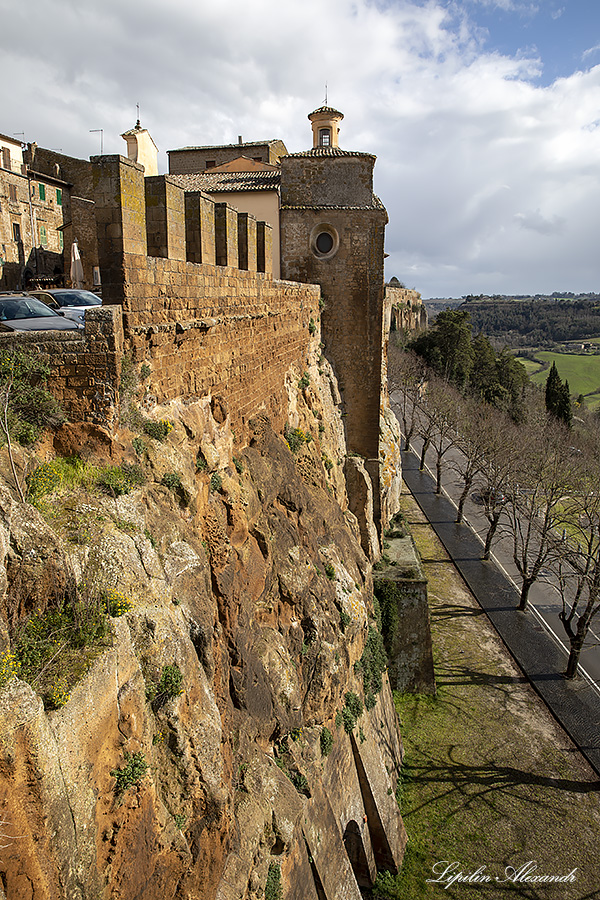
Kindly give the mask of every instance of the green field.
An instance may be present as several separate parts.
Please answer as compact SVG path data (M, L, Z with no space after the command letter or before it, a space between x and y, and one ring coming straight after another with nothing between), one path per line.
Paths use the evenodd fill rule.
M527 359L528 358L517 357L519 362L526 368L527 374L531 377L533 374L541 371L541 364L533 360Z
M600 404L600 355L581 355L558 353L550 351L540 351L536 353L536 360L547 362L550 367L554 361L562 381L568 380L571 395L584 394L587 407L594 408ZM524 363L533 383L544 385L547 378L548 369L540 370L533 361L518 359Z

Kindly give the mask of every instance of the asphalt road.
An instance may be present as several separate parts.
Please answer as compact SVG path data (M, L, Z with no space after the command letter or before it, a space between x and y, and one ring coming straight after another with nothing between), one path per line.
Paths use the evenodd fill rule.
M562 675L566 662L565 652L532 612L521 613L517 609L519 592L506 572L492 560L483 562L481 541L468 524L455 524L456 508L446 495L435 495L435 481L428 472L418 472L419 458L412 452L403 452L403 479L431 524L467 584L517 662L554 715L600 776L600 693L586 678L579 677L573 681L566 681Z
M558 615L562 609L562 603L555 576L549 571L542 570L542 574L531 587L528 598L530 611L564 651L564 659L560 672L565 670L569 652L567 636ZM492 548L493 558L520 590L522 581L513 560L513 544L507 518L503 512ZM579 670L588 681L595 686L600 696L600 620L596 619L589 631L579 663ZM456 447L450 447L445 454L442 469L442 488L456 506L464 486L453 465L462 454ZM474 488L464 506L464 517L473 532L479 536L482 548L490 522L485 515L482 501L475 502L473 498L479 494ZM435 465L435 452L431 447L427 456L426 467L434 478L432 469ZM417 437L411 442L415 452L421 453L422 440Z

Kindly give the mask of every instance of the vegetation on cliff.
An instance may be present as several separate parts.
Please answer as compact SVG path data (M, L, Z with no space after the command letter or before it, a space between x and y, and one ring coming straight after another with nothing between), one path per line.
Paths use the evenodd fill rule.
M223 400L212 397L155 410L153 430L131 400L126 426L112 437L96 426L72 422L32 449L15 448L19 478L28 470L31 504L15 502L10 480L0 490L0 542L7 574L0 618L0 669L5 745L0 755L0 801L21 841L12 842L1 863L6 885L15 885L25 869L35 884L50 884L52 899L78 892L88 899L107 889L148 898L214 896L222 877L256 900L290 879L314 878L305 843L317 864L331 838L318 807L307 809L307 798L325 792L329 804L342 804L336 771L356 772L350 734L369 744L377 778L393 788L401 758L391 713L370 719L368 708L391 701L383 689L385 660L368 649L376 644L370 571L345 494L343 429L325 360L305 375L291 375L286 435L303 435L293 450L264 414L254 417L244 442L234 441ZM46 786L44 796L35 796L20 773L30 765L32 746ZM341 876L354 878L338 834ZM49 822L33 839L29 813ZM357 774L353 775L357 804L362 804Z

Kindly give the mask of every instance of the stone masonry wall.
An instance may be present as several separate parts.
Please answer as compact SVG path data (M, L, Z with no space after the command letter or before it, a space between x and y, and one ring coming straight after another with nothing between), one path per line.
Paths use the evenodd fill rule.
M402 331L408 333L413 333L423 330L427 327L427 312L420 295L417 291L404 288L395 287L388 284L385 291L385 299L386 307L389 312L389 331Z
M243 430L249 417L262 408L267 410L276 425L280 424L285 374L294 364L301 372L308 348L310 319L318 315L319 290L313 286L273 281L263 276L226 267L196 266L191 279L187 263L149 257L145 261L124 257L128 279L124 298L125 346L132 352L134 363L150 365L151 373L146 385L149 395L158 402L212 392L224 396L230 406L234 431ZM156 284L165 286L157 292Z
M283 425L286 372L292 367L303 371L309 343L309 321L318 317L319 287L275 280L267 273L186 261L186 231L184 193L164 177L144 179L142 167L120 157L103 157L94 167L98 247L103 287L103 307L87 310L85 332L44 332L16 335L0 335L0 345L16 343L39 353L51 368L50 386L71 419L91 421L112 431L118 423L120 411L119 387L122 355L130 355L135 366L148 365L151 373L144 381L147 406L177 398L219 393L231 407L232 424L242 438L247 420L260 409L265 409L279 428ZM271 227L246 216L238 235L238 212L220 203L224 215L223 240L237 252L241 245L246 266L255 267L258 254L270 260ZM196 246L214 246L214 219L205 208L195 230ZM156 255L146 256L148 245Z
M103 286L103 302L123 307L124 351L131 352L135 365L149 364L151 372L145 384L147 401L163 402L171 399L219 392L231 406L234 427L243 431L246 420L259 409L266 409L279 426L285 386L285 374L292 365L302 369L308 348L310 319L318 316L319 289L313 285L274 281L270 273L250 270L270 260L271 227L246 216L241 230L237 211L225 204L212 204L201 197L202 205L186 203L183 191L166 176L144 179L142 167L121 156L94 158L93 165L99 254ZM217 259L231 258L249 269L189 261L203 255L198 248L217 246Z
M51 331L8 333L0 333L0 350L16 346L40 357L50 368L48 385L71 419L90 421L111 430L118 424L119 410L118 387L120 380L123 345L122 313L119 307L99 307L86 310L85 332L67 331Z
M324 304L321 320L326 353L334 367L344 399L346 417L346 432L349 450L362 455L373 486L374 518L379 528L381 521L379 413L382 387L383 313L384 282L383 278L384 236L387 213L372 194L373 155L357 154L334 156L293 155L282 158L281 203L281 270L283 277L321 285ZM316 237L322 230L334 237L334 251L320 255L315 246Z

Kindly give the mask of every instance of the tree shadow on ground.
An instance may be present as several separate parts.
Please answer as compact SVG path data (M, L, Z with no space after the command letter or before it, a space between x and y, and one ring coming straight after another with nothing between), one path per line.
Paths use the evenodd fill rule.
M430 614L432 621L438 619L442 620L465 617L478 617L486 614L483 609L469 606L461 606L456 604L440 603L436 602L434 606L430 610Z
M445 686L456 686L461 684L498 686L505 685L528 685L528 680L525 675L507 674L500 675L476 670L466 665L457 664L453 665L445 663L442 671L436 671L436 683L438 687Z
M588 781L580 779L564 778L548 776L509 765L500 765L493 763L470 764L461 762L455 758L460 748L452 744L448 749L446 758L407 762L403 769L403 779L419 785L439 786L440 790L409 811L413 813L444 800L455 799L455 809L449 809L445 817L449 820L476 803L484 802L495 808L495 799L504 796L542 807L550 805L551 796L557 792L586 794L599 792L600 780ZM548 791L546 803L543 793L529 794L521 789L525 787L537 787Z

